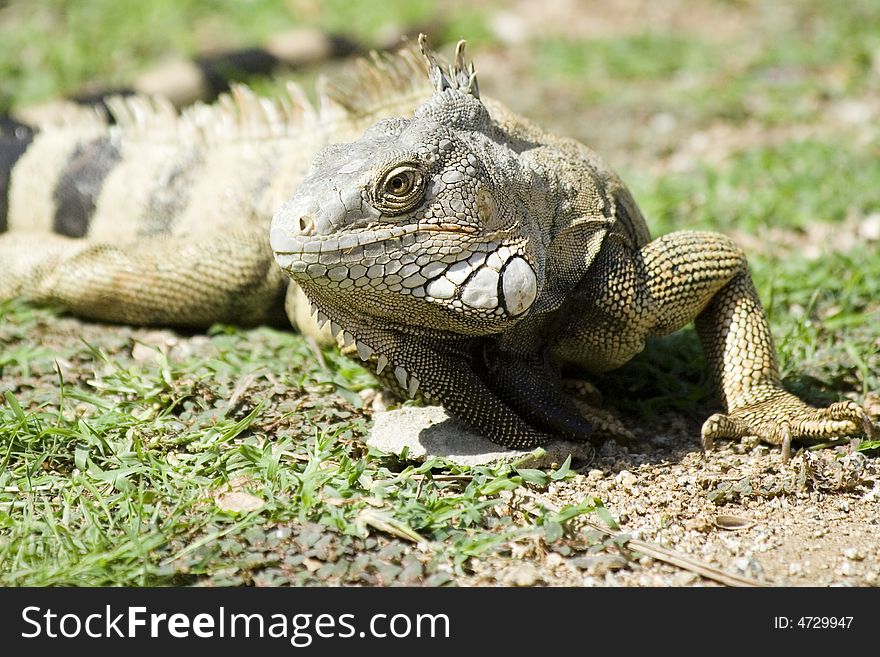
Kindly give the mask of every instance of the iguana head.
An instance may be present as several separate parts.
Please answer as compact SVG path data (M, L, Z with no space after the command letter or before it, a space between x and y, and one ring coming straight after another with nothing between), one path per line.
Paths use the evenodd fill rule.
M582 145L552 138L539 129L479 95L473 65L465 65L460 43L453 65L444 71L420 39L435 92L410 118L387 119L373 126L356 142L329 147L317 156L296 193L273 217L270 239L276 260L311 300L319 325L329 320L332 334L372 364L384 382L410 396L423 395L503 446L533 446L548 440L548 433L584 437L591 428L561 391L555 366L543 349L544 327L553 325L567 293L578 284L595 255L614 212L613 194L608 194L607 178L592 176L599 161ZM559 175L566 167L573 175Z
M486 335L501 332L527 314L541 290L543 276L540 232L530 222L526 198L542 194L541 184L530 185L514 151L499 138L499 130L479 97L473 65L464 65L461 44L454 63L446 72L424 48L435 90L433 96L410 118L385 119L372 127L356 142L331 146L317 156L297 192L272 218L271 243L277 262L320 308L347 308L359 316L378 317L386 325L447 331L460 335Z

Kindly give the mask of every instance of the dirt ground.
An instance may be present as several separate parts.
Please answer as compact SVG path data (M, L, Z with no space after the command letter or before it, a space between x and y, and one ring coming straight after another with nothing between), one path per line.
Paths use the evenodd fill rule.
M576 504L591 497L599 497L620 525L619 532L628 538L644 541L712 568L774 586L879 586L880 577L880 461L855 451L850 444L814 451L797 451L788 463L783 463L779 449L751 441L723 442L704 455L698 446L699 423L683 414L666 413L647 425L633 428L637 440L626 446L608 441L589 463L574 463L578 473L574 479L552 483L542 492L523 487L508 496L497 512L523 518L535 504L550 508ZM551 549L538 539L514 544L515 554L470 560L471 576L453 578L458 585L567 586L685 586L718 585L692 568L675 566L613 546L601 550L569 552L564 545ZM113 357L128 360L132 343L171 339L180 350L198 353L206 347L203 335L186 336L167 331L94 324L66 317L39 327L39 343L62 352L84 341L104 347ZM28 379L26 384L38 386L55 376L49 370ZM880 396L873 396L867 409L876 420L880 406ZM418 549L413 546L404 549L418 556ZM74 370L88 365L77 363Z
M551 484L549 490L533 499L511 500L513 509L529 503L574 504L589 496L598 496L618 521L624 534L658 545L718 569L778 586L876 586L880 584L880 469L877 460L844 448L798 453L787 463L783 463L778 449L747 442L722 444L703 456L694 439L697 434L672 419L653 438L627 448L611 443L601 449L596 460L572 481ZM674 567L647 557L629 560L607 554L570 558L554 552L545 553L535 547L522 563L497 571L498 564L487 562L476 566L478 584L488 579L515 585L534 584L604 586L674 586L715 584L687 568Z

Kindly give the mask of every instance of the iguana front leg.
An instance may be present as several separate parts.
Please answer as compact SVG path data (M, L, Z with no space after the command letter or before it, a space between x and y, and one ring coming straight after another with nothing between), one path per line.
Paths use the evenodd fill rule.
M862 408L850 401L840 402L823 409L811 407L782 388L773 341L767 320L750 277L744 253L726 237L710 233L680 232L658 239L644 247L640 253L646 282L657 305L656 331L662 333L679 328L680 324L693 318L715 381L721 392L728 413L712 415L703 425L701 435L704 448L711 448L716 438L737 438L752 434L771 444L781 444L784 458L789 458L791 441L821 439L871 433L871 424Z
M715 381L721 393L727 412L713 415L703 425L701 435L704 448L711 448L716 439L755 435L767 443L780 444L787 459L792 440L817 440L871 433L871 424L863 409L851 401L840 402L823 409L813 408L782 388L770 328L748 271L745 255L730 239L718 234L682 230L654 240L634 254L613 240L606 243L605 252L595 268L603 280L586 279L585 291L593 307L578 324L567 328L566 348L571 351L571 340L592 342L592 365L598 369L610 369L637 352L645 336L667 334L694 320ZM596 314L601 320L590 319Z
M551 434L531 425L502 390L494 389L494 378L484 371L482 345L471 339L448 336L444 339L439 332L431 337L401 331L338 307L327 306L319 288L304 290L314 302L319 326L331 326L333 334L338 337L352 354L361 357L384 386L403 398L419 398L442 405L455 417L474 428L495 443L511 449L530 449L546 443L552 438ZM572 437L585 438L589 433L589 424L581 418L578 427L583 433Z

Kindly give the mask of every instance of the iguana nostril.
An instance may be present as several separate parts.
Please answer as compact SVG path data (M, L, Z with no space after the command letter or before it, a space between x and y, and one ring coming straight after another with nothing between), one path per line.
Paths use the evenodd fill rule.
M305 216L300 216L296 221L296 226L300 234L306 235L310 235L314 232L315 226L313 221L311 217Z

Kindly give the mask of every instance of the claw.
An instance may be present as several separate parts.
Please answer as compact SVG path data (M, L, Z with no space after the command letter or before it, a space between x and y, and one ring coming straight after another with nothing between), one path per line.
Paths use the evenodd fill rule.
M712 434L712 428L708 425L717 417L714 415L705 421L701 429L701 447L704 454L714 449L714 438Z
M873 423L868 416L867 413L863 413L862 418L862 427L864 432L867 439L871 439L877 436L877 431Z
M704 423L701 430L701 445L704 453L713 449L714 447L715 438L727 438L734 439L743 436L742 426L733 417L720 413L716 413L709 417Z
M792 442L796 440L827 440L862 433L869 437L874 430L865 410L853 401L838 402L823 409L809 406L794 396L775 386L767 390L756 390L748 402L734 406L729 414L716 413L706 420L701 431L701 440L704 453L712 448L715 438L737 439L749 435L756 436L767 443L780 445L783 463L791 460Z
M784 422L781 427L782 440L781 445L782 462L787 463L791 457L791 449L792 435L790 425L788 422Z
M852 401L841 402L845 407L842 414L847 418L851 418L855 414L856 421L860 426L862 432L867 439L873 438L876 432L874 425L864 408Z

